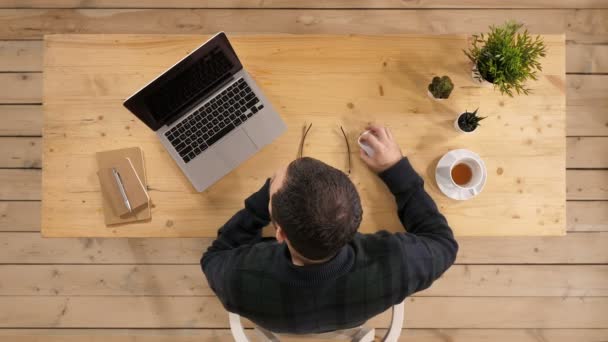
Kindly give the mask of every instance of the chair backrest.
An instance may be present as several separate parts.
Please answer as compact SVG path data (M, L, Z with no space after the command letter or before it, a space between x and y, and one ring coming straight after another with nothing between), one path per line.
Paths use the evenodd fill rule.
M285 334L276 334L258 326L254 327L256 331L264 341L269 341L276 342L280 341L279 336L304 338L325 339L349 339L354 342L370 342L374 340L375 333L375 329L367 327L364 325L356 328L341 330L333 332L318 334L297 335ZM392 307L392 313L391 324L382 341L387 342L396 342L400 336L404 321L404 301ZM242 325L239 314L229 313L229 319L231 332L236 342L249 342Z

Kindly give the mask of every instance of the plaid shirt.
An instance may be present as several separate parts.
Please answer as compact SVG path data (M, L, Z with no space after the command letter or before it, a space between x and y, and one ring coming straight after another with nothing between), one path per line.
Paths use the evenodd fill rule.
M428 287L452 265L456 257L458 246L447 223L428 194L424 191L422 179L415 172L407 159L403 158L400 162L379 175L396 198L399 218L408 232L390 233L383 231L373 234L358 234L329 261L320 265L294 266L285 244L261 237L261 229L271 221L268 210L269 182L245 201L245 207L231 218L218 232L218 237L203 255L201 265L210 285L228 311L236 313L271 331L278 333L319 333L355 327L403 300L407 296Z

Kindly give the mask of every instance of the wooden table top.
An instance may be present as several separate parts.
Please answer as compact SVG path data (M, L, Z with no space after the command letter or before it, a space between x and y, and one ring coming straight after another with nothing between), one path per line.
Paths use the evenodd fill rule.
M543 71L538 80L528 83L533 90L531 95L511 98L472 82L470 65L462 50L468 45L465 35L428 36L416 35L369 36L281 35L229 36L245 67L258 83L288 125L289 131L203 193L197 193L163 148L153 132L121 106L124 99L206 40L209 36L129 35L52 35L45 37L42 234L51 237L214 237L218 228L243 206L243 200L260 187L279 165L288 163L296 157L304 123L313 123L303 153L343 170L347 170L348 158L340 126L348 132L353 162L351 178L360 191L364 208L361 232L402 230L395 213L394 200L384 185L359 159L356 138L370 120L391 127L403 151L426 181L425 188L436 201L457 235L497 236L528 235L561 235L565 233L565 44L563 35L544 35L549 55L542 61ZM104 226L99 183L96 174L95 152L134 146L143 148L153 209L151 221L111 227ZM466 148L479 154L487 165L488 177L483 193L468 201L455 201L444 196L435 185L434 171L438 161L448 150ZM480 115L488 117L473 135L458 134L451 125L458 114L479 107ZM449 75L456 86L449 99L436 102L427 96L427 86L435 75Z

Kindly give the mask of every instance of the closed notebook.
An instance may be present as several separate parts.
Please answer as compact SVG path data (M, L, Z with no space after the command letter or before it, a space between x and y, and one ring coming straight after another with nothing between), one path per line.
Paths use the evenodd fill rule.
M143 152L139 147L129 148L109 151L99 152L96 155L99 170L98 174L102 187L103 209L105 221L105 225L110 225L150 219L151 215L150 202L148 195L145 189L147 189L146 172L144 165ZM141 194L137 195L130 195L136 198L128 197L134 211L128 213L120 192L116 193L107 190L112 185L117 192L116 182L111 172L112 167L116 168L118 164L123 166L130 165L134 171L145 194L146 201L145 205L141 205ZM125 175L121 174L125 187L137 184L131 180L127 186L127 181ZM126 214L120 215L118 213L125 212L126 209ZM117 193L118 200L114 197ZM128 172L122 171L128 176Z
M98 171L103 196L107 196L110 200L113 211L115 215L122 216L130 214L132 211L136 211L142 207L148 205L149 199L148 195L131 162L129 158L123 158L117 161L112 168L103 168ZM122 195L120 184L122 184L127 199L131 208L130 211ZM114 169L121 181L119 184L114 174Z

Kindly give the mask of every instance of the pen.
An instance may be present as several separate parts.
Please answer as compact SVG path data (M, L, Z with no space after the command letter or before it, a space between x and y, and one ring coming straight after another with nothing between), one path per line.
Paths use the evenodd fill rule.
M112 168L112 172L115 179L118 185L121 195L126 206L129 212L131 212L132 211L131 206L125 191L124 185L121 178L119 173L118 172L115 168Z

